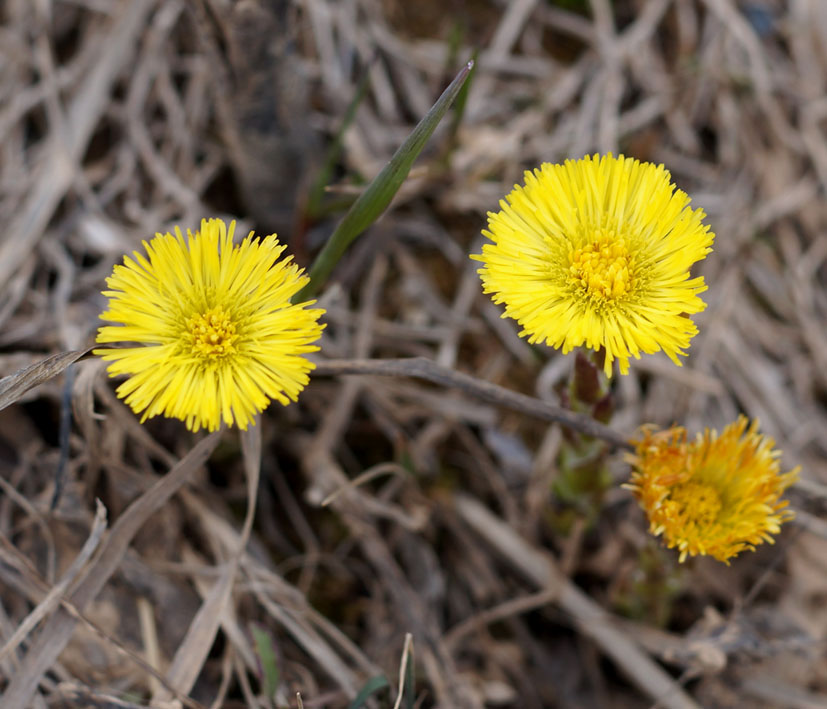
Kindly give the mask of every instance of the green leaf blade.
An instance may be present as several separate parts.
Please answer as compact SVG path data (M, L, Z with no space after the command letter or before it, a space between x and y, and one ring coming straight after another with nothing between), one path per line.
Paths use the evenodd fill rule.
M280 682L280 674L272 637L265 629L253 623L251 629L254 641L255 653L260 666L262 686L265 695L272 700Z
M371 678L367 681L355 699L348 705L348 709L363 709L364 705L368 698L380 690L390 686L388 681L384 676L380 675Z
M314 262L309 272L310 282L294 297L294 302L301 302L311 297L316 293L332 271L349 245L383 213L406 178L414 162L461 90L474 66L474 61L469 61L446 89L385 166L347 212Z

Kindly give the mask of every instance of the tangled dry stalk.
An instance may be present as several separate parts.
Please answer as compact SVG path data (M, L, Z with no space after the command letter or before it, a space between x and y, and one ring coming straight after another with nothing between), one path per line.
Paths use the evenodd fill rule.
M823 603L827 561L827 134L827 5L819 0L567 0L461 0L405 4L379 0L41 0L7 0L0 13L0 339L0 377L72 349L33 371L41 386L10 378L0 388L0 681L3 708L99 706L282 707L345 707L378 674L395 683L407 631L412 633L417 672L410 705L443 707L827 707L827 612ZM729 568L704 559L681 567L652 541L629 494L612 487L595 519L562 502L554 488L561 437L556 386L566 377L571 358L528 346L484 296L468 252L478 250L484 217L528 166L608 150L664 164L706 212L718 239L701 270L710 286L687 364L679 370L661 356L645 357L617 382L616 444L643 422L721 427L743 410L777 440L786 466L804 470L792 498L798 517L775 545L738 558ZM297 406L271 408L249 436L230 432L194 440L177 421L155 420L143 427L115 396L98 360L78 358L95 337L103 283L113 263L154 233L219 214L235 215L259 233L279 232L306 265L341 213L308 215L306 197L364 72L368 91L343 139L343 152L326 200L349 200L377 172L475 48L478 69L458 128L445 121L387 213L350 251L321 297L328 323L316 376ZM272 650L279 681L266 694L261 638ZM612 469L619 483L628 473L619 451ZM371 706L392 706L397 695L378 693Z

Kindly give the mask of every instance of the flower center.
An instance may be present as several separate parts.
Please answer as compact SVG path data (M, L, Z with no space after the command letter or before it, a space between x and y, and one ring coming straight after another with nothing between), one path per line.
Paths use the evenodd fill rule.
M633 268L633 260L629 253L624 239L608 234L603 233L593 242L572 252L569 270L569 281L577 290L584 291L588 296L603 301L616 300L628 294L634 286L634 280L631 272Z
M208 359L222 358L235 352L236 350L233 343L237 340L236 327L231 318L220 306L216 306L203 313L196 313L187 319L187 326L191 340L192 353L199 358Z
M672 503L673 513L681 525L707 526L713 524L716 520L722 507L722 503L717 490L713 487L707 484L689 481L675 486L670 492L668 501Z

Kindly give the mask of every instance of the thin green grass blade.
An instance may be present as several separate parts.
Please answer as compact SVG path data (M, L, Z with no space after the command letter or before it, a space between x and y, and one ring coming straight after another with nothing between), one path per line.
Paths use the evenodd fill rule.
M387 679L383 676L375 676L368 680L354 700L349 704L348 709L362 709L367 699L380 690L389 686Z
M473 62L468 62L382 170L347 212L314 262L309 272L310 282L293 298L294 302L300 302L312 297L326 280L350 244L382 214L407 176L415 160L421 152L437 125L447 112L474 66Z
M272 700L280 682L280 676L275 652L271 635L265 630L254 623L251 627L256 655L261 669L263 691L267 698Z
M355 94L347 108L344 117L327 153L325 160L310 190L306 210L309 217L316 220L322 213L322 202L325 189L329 184L334 171L335 166L339 159L342 151L344 134L353 122L357 110L365 96L369 85L369 77L368 66L357 87Z

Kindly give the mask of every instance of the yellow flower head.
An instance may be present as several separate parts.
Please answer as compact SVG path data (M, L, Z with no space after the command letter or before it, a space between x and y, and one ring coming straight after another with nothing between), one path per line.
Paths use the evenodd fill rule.
M688 443L685 429L678 427L655 433L646 429L636 445L636 454L629 459L635 469L626 488L632 490L649 519L651 533L662 536L668 547L679 549L681 563L687 556L707 555L728 563L728 559L763 542L773 543L771 535L779 532L781 524L794 516L780 496L797 478L798 468L781 475L779 461L780 451L773 450L774 440L759 434L757 420L747 429L748 419L741 415L737 421L727 426L720 435L708 429Z
M108 308L100 319L117 324L99 328L97 343L134 342L139 346L94 351L110 362L109 376L129 375L116 391L136 413L142 413L142 421L160 414L183 420L190 430L216 430L222 422L245 429L273 398L285 405L296 399L314 365L302 355L320 349L312 344L318 339L324 326L317 322L324 310L306 308L315 301L293 305L290 300L308 280L290 258L278 260L285 248L274 235L255 241L252 231L239 245L233 245L234 221L228 227L220 219L202 220L200 231L185 238L178 227L173 234L157 234L149 243L143 242L147 256L134 251L134 260L127 256L107 280Z
M471 257L484 263L480 273L486 293L491 293L495 302L505 304L505 316L517 319L530 343L543 342L566 353L581 345L605 352L605 372L611 377L613 359L619 359L621 374L628 371L629 357L663 350L676 364L698 329L688 316L706 308L697 294L707 289L702 277L690 278L689 268L711 251L714 236L702 222L704 211L689 208L690 198L672 184L666 168L628 158L596 155L558 165L546 163L524 175L525 182L500 201L500 212L488 213L488 229L482 232L494 243L483 245L483 253Z

